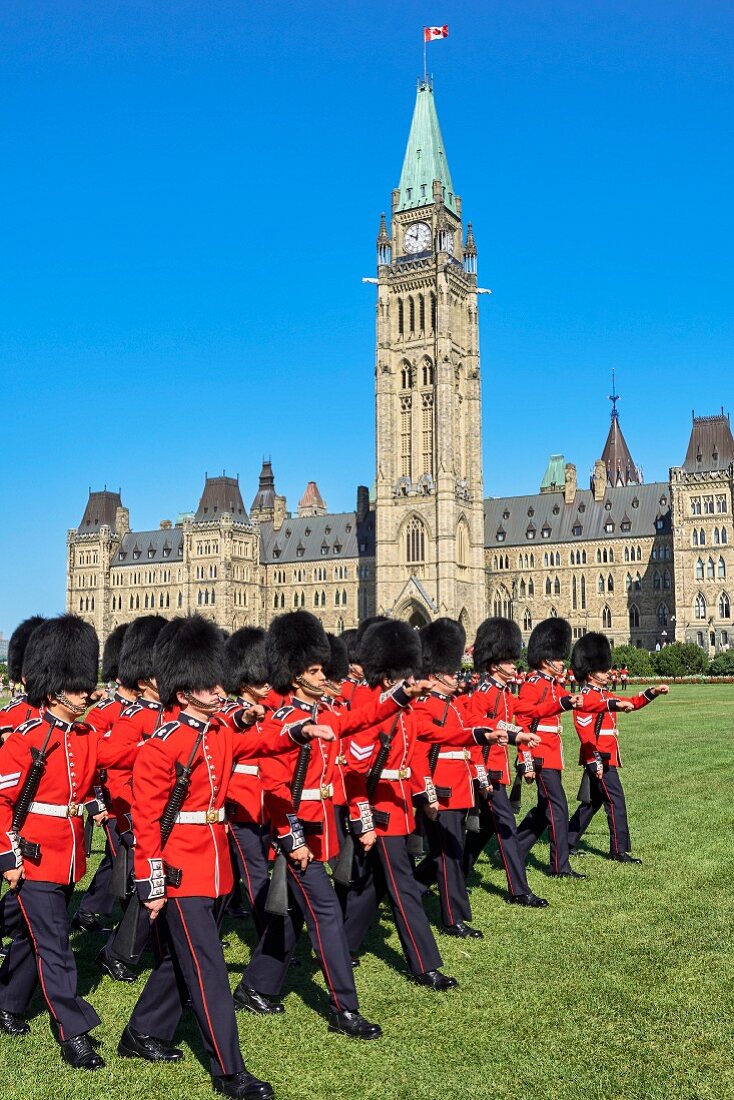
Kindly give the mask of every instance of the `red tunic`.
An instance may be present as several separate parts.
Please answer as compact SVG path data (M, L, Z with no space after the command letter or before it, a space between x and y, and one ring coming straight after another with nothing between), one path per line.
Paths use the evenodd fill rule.
M294 744L276 757L263 761L262 774L266 806L278 844L287 852L304 843L308 844L316 860L324 861L337 856L339 845L334 816L333 783L335 760L340 751L339 740L388 719L410 701L400 684L389 691L371 693L370 703L354 711L332 711L320 704L313 706L294 697L266 721L264 728L283 736L311 721L330 726L338 739L331 742L313 741L304 786L304 794L296 816L291 797L291 787L298 756L298 749ZM362 783L361 796L356 803L359 816L351 821L352 830L357 834L373 826L364 785L364 775L356 781Z
M85 717L85 722L91 726L101 735L108 731L120 716L123 710L132 705L136 701L123 695L116 689L111 698L101 700L88 711Z
M21 725L30 719L39 717L40 710L28 702L26 695L21 695L8 703L0 711L0 740L3 740L13 732Z
M86 872L82 807L90 793L97 766L105 767L116 761L116 751L101 741L93 727L81 722L66 723L45 711L43 716L24 723L0 749L0 844L4 849L0 854L0 872L20 866L21 860L11 829L13 811L32 763L31 748L41 748L50 729L51 733L47 747L47 763L33 802L67 811L56 816L35 811L29 812L21 831L23 839L40 845L39 860L22 859L27 879L62 884L79 881Z
M216 716L207 724L183 712L176 720L164 724L138 749L133 769L133 793L132 814L135 837L135 869L137 890L142 899L163 897L167 891L174 896L218 897L229 893L234 883L228 845L224 808L234 763L283 751L285 742L278 731L259 730L257 737L236 734L232 726ZM202 820L193 822L185 820L175 823L165 849L165 863L182 871L182 881L179 887L164 884L160 822L176 779L176 765L188 763L198 735L203 730L203 738L195 755L189 786L182 810L184 815L195 814Z
M103 736L102 740L111 744L115 750L122 749L129 751L131 756L105 769L105 785L108 811L116 817L118 830L123 833L131 829L132 780L134 760L139 746L153 734L163 723L163 710L160 703L141 698L136 702L128 705L109 729Z
M480 686L466 701L465 708L468 722L472 725L483 725L492 729L502 728L499 724L518 725L516 717L516 697L512 694L509 683L504 685L488 676ZM507 785L511 782L508 745L490 744L487 756L486 767L488 772L500 772L502 777L495 781ZM514 734L510 731L508 735L510 743L514 743Z
M433 777L433 781L440 808L445 810L468 809L474 805L473 781L476 776L477 754L478 743L485 744L485 738L464 722L464 704L460 704L457 699L432 691L427 697L416 701L413 708L418 730L418 737L423 746L422 754L426 760L420 760L422 772L427 767L427 758L431 745L438 742L442 745Z
M228 819L236 823L265 825L265 817L263 791L260 776L260 761L254 757L243 761L235 761L228 786L226 803ZM218 716L231 728L235 737L262 738L263 722L258 722L245 729L241 729L236 722L236 716L241 714L242 708L252 706L249 701L239 700L225 704ZM271 709L266 702L262 704L267 712Z
M521 687L515 703L515 715L521 725L538 734L541 743L531 750L533 760L542 760L544 768L562 770L564 766L560 716L562 712L571 709L571 694L552 677L536 670L530 675ZM605 704L595 700L592 705L594 712L607 708Z
M574 712L574 723L581 743L580 750L579 763L584 765L593 762L596 758L596 754L609 754L609 759L604 762L612 766L621 767L621 758L619 748L616 709L615 704L622 701L622 697L615 696L605 688L586 685L580 693L584 703L583 709ZM651 689L627 699L633 704L634 711L646 706L656 698ZM605 710L593 709L586 704L592 704L603 701L606 705Z

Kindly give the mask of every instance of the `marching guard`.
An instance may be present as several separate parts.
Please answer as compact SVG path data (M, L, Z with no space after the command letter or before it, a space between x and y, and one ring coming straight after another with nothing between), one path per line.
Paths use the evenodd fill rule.
M88 707L89 696L97 684L98 640L93 628L76 616L68 615L43 623L33 632L25 654L24 666L29 702L43 713L23 724L0 750L0 846L0 869L17 899L24 923L24 934L14 940L0 970L0 1028L9 1035L24 1035L30 1028L23 1017L39 979L63 1059L74 1068L97 1070L105 1064L89 1039L89 1032L101 1022L94 1008L77 993L77 970L70 946L67 906L76 884L86 872L82 817L83 803L92 786L96 767L111 762L93 727L78 720ZM94 813L102 808L88 803L87 809Z
M408 844L415 827L413 797L438 813L438 804L428 767L414 771L418 723L408 708L387 721L350 739L347 755L352 769L347 774L347 788L354 796L350 816L356 816L363 789L357 777L367 772L367 791L378 841L370 851L355 854L356 874L346 899L345 928L351 955L356 955L386 893L388 897L408 967L415 982L439 992L457 987L457 980L441 972L442 959L422 903L421 889L415 879ZM404 621L387 621L372 626L365 634L360 648L361 662L368 685L374 690L390 690L395 684L421 670L422 657L420 641L416 632ZM424 766L428 757L421 750L417 757Z
M479 626L473 649L475 669L485 677L477 690L467 698L465 708L469 721L476 725L481 722L501 730L499 742L484 748L489 788L485 796L478 788L476 792L480 828L478 832L467 832L465 850L465 867L467 871L473 866L492 834L496 835L498 850L508 881L508 902L534 908L544 908L549 903L532 891L528 883L525 865L518 844L515 817L506 791L510 780L510 765L507 745L534 747L541 741L538 735L527 732L516 724L516 699L511 689L516 673L516 663L521 654L522 640L519 626L512 620L495 616L486 620Z
M270 682L275 690L288 696L288 702L264 722L264 731L273 730L284 742L284 751L262 762L262 777L267 811L292 904L300 910L323 971L329 994L329 1030L355 1039L370 1040L381 1037L381 1029L361 1015L339 900L325 872L325 863L338 854L333 798L333 776L339 740L392 716L420 689L403 682L361 706L357 712L336 712L322 704L326 679L322 666L331 659L328 641L320 621L306 611L297 611L274 618L266 637ZM289 913L274 911L234 994L235 1006L262 1014L281 1014L285 1009L278 1000L297 939ZM374 845L375 835L369 804L364 796L358 803L359 817L350 822L350 829L366 849ZM311 749L297 747L298 739L308 730L328 735ZM272 882L278 873L277 863Z
M528 662L531 673L520 689L514 711L522 724L528 724L530 731L540 735L540 742L528 750L523 749L520 754L520 766L526 779L534 778L537 789L537 805L530 810L518 827L517 834L519 848L523 861L548 827L550 836L550 877L582 879L587 877L572 869L569 862L568 805L562 781L564 765L560 714L583 705L580 694L571 695L560 683L570 653L572 634L571 625L564 619L552 617L539 623L532 631L528 646ZM595 700L588 705L596 712L608 708L605 702Z
M648 688L643 692L630 698L615 697L607 688L612 660L611 646L606 636L600 633L589 633L575 643L570 663L581 688L581 709L574 711L574 723L581 743L579 762L584 768L588 783L582 782L580 804L569 822L569 843L572 854L596 813L603 805L607 818L610 837L610 858L622 863L641 864L641 860L631 855L632 847L629 830L625 797L619 774L621 766L616 712L638 710L669 691L668 685L663 684ZM586 710L592 704L607 704L603 710Z

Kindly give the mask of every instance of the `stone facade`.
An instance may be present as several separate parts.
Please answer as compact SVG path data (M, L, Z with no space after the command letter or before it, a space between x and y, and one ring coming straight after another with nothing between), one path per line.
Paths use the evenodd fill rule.
M376 460L374 496L360 486L354 512L330 513L314 481L308 483L294 515L277 492L271 462L264 462L251 508L246 511L237 478L207 477L197 510L150 532L134 532L119 493L91 491L81 523L67 537L67 608L92 622L103 640L117 624L153 610L166 616L199 610L230 631L246 624L268 625L274 615L301 607L315 612L336 633L379 611L420 625L442 614L461 618L470 637L486 614L510 615L520 624L526 640L534 624L551 614L569 618L576 638L589 630L603 630L617 643L628 642L651 649L676 639L696 642L712 653L730 644L731 602L727 586L734 570L734 443L727 416L694 417L685 463L670 470L670 481L646 484L622 434L613 390L610 431L586 488L579 487L576 466L553 454L537 495L483 500L477 254L471 223L464 229L461 200L454 190L430 84L421 82L418 91L399 186L393 193L390 222L382 215L377 241L375 377Z

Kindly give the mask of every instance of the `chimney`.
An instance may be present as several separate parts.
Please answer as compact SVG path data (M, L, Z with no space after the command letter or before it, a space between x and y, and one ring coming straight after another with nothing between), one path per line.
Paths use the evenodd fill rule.
M129 515L129 510L121 506L116 509L115 520L115 530L117 534L121 536L130 532Z
M594 470L592 480L593 497L596 502L602 501L605 496L607 485L607 472L605 464L602 459L598 459L594 465Z
M357 491L357 502L356 509L357 523L360 524L366 519L369 511L369 489L365 486L358 486Z
M286 518L286 497L275 494L274 501L273 525L274 531L279 531L283 524Z
M570 505L574 503L575 497L577 490L577 470L575 464L567 463L564 469L565 476L564 481L564 499L566 504Z

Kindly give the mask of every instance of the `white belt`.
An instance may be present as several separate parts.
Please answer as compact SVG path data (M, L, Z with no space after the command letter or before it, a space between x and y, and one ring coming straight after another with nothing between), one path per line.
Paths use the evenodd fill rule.
M259 767L256 765L241 764L239 763L234 765L233 772L235 774L242 774L246 775L259 776Z
M404 767L399 769L384 769L380 776L380 780L397 781L404 780L410 778L412 773L410 767Z
M75 803L61 804L63 805L32 801L29 807L29 812L45 816L61 818L70 818L81 816L83 812L83 805Z
M558 725L539 724L536 728L536 731L539 732L559 734L560 732Z
M301 796L301 801L320 801L332 798L334 793L333 784L325 784L317 788L303 789Z
M220 823L226 821L226 816L224 808L201 811L182 811L176 816L175 823L192 825Z
M462 750L457 750L438 752L439 759L450 760L471 760L471 755L469 749L460 749Z

